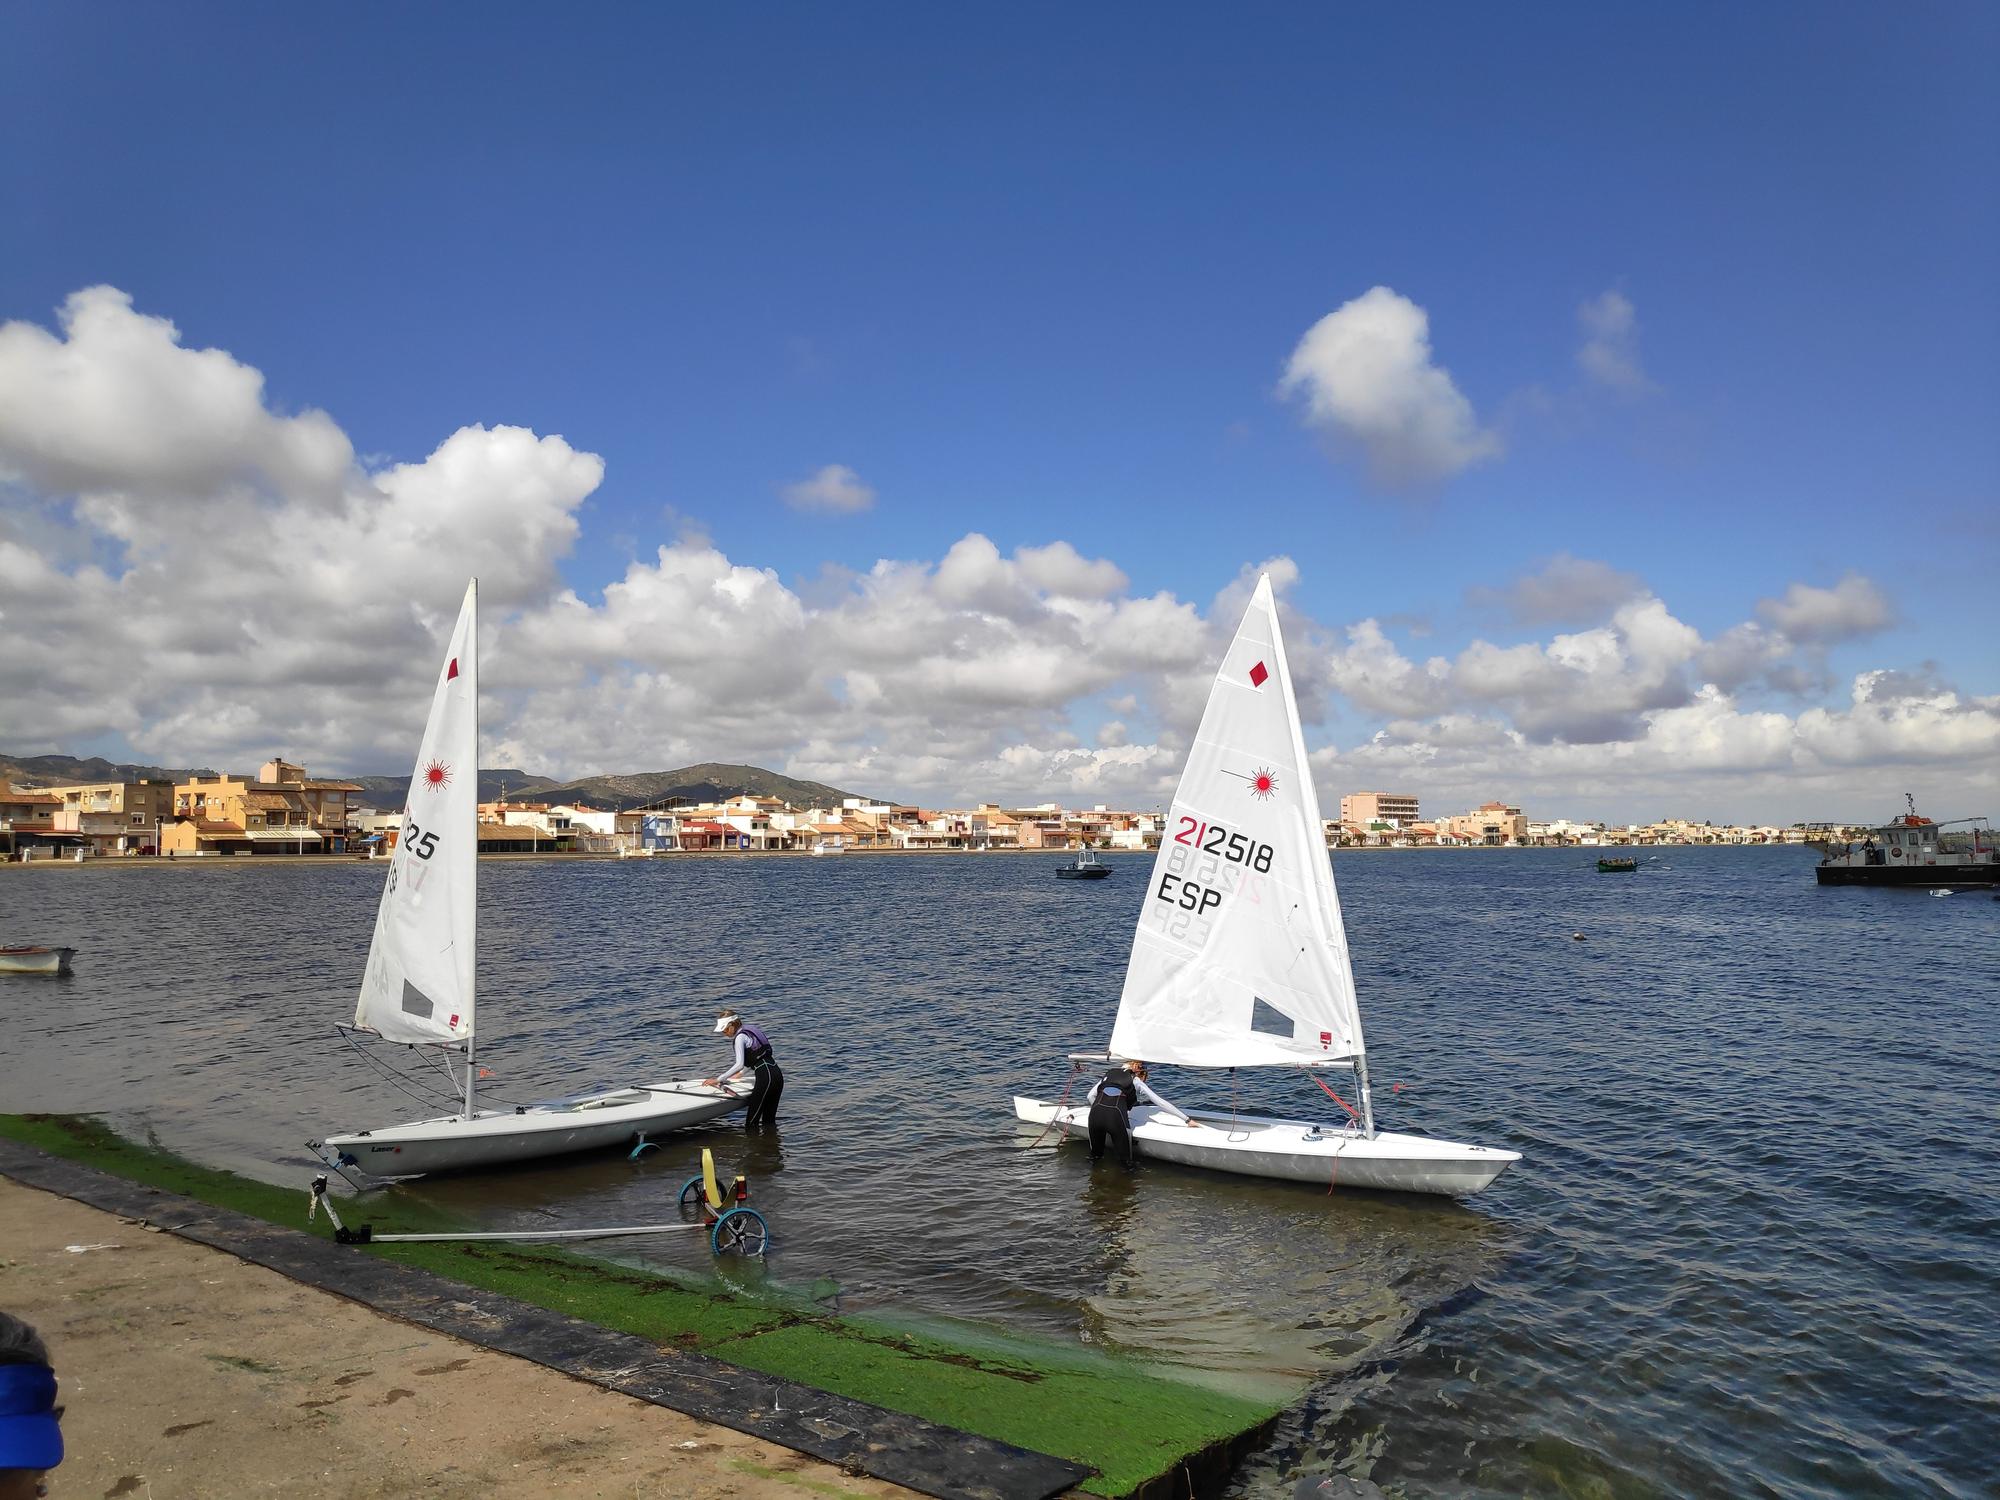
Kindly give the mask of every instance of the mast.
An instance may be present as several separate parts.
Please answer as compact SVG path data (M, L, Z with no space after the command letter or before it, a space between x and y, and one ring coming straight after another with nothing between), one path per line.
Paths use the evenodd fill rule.
M476 873L478 814L477 754L478 738L477 678L475 673L470 705L472 766L468 769L473 781L471 826L468 832L472 842L472 869L474 888L476 892ZM466 1066L463 1118L469 1123L474 1119L474 1089L476 1074L474 1051L474 1034L476 1027L468 1028L466 1039ZM471 636L472 653L476 661L478 628L477 595L477 579L475 575L469 586L472 597L473 618ZM472 930L476 933L476 898L475 894L475 916Z

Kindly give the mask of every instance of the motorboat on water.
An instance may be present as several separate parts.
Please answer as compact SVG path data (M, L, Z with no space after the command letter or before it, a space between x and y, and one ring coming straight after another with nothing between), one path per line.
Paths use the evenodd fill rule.
M24 946L0 946L0 973L58 976L72 973L72 962L77 951L74 947Z
M329 1134L308 1144L327 1164L387 1178L486 1167L625 1144L680 1127L702 1124L744 1107L748 1091L709 1085L697 1078L643 1084L497 1108L478 1107L474 1057L477 813L477 580L469 584L438 681L410 785L402 829L389 865L356 1008L352 1037L426 1049L450 1078L453 1059L463 1059L462 1095L457 1080L439 1102L459 1107L435 1117L377 1128Z
M1097 860L1092 851L1086 847L1078 855L1075 860L1062 863L1057 867L1056 875L1058 879L1093 880L1108 878L1113 872L1112 866Z
M1606 856L1597 858L1596 865L1597 871L1601 873L1630 873L1638 871L1638 862L1636 857Z
M1513 1151L1376 1129L1356 993L1341 914L1269 578L1263 576L1218 672L1180 782L1144 898L1109 1044L1103 1050L1069 1054L1075 1067L1131 1059L1197 1069L1284 1068L1305 1074L1346 1114L1336 1123L1197 1110L1193 1127L1150 1105L1133 1109L1130 1119L1135 1148L1143 1156L1245 1176L1459 1197L1479 1192L1521 1158ZM1087 1134L1089 1105L1015 1096L1016 1118L1070 1135ZM1359 1104L1348 1104L1320 1075L1334 1069L1352 1074Z
M1815 871L1816 883L1823 885L1905 886L1927 888L2000 886L2000 843L1987 817L1979 816L1938 823L1916 812L1913 795L1906 793L1907 813L1865 832L1861 839L1815 840L1823 855Z

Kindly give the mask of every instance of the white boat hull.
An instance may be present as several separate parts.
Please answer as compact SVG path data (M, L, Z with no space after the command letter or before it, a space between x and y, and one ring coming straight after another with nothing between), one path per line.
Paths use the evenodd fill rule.
M69 947L53 948L28 948L0 949L0 973L59 975L71 973L71 961L77 950Z
M697 1080L680 1080L559 1100L506 1111L476 1111L474 1117L448 1116L355 1133L333 1135L313 1144L375 1176L396 1177L481 1168L630 1144L639 1137L703 1124L746 1106L747 1091L706 1087Z
M1465 1197L1484 1189L1521 1158L1519 1153L1410 1135L1379 1132L1371 1139L1356 1131L1260 1116L1192 1113L1201 1126L1192 1127L1149 1105L1132 1111L1132 1132L1136 1150L1145 1157L1241 1175L1332 1186ZM1066 1135L1086 1137L1089 1105L1058 1106L1016 1095L1013 1102L1017 1119L1036 1125L1059 1124Z

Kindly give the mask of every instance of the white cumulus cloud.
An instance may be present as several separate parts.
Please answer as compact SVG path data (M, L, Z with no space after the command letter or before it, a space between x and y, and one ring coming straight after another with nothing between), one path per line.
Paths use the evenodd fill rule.
M1433 361L1426 310L1386 286L1377 286L1319 320L1302 338L1290 357L1279 389L1281 396L1304 396L1307 421L1340 445L1358 448L1374 481L1387 488L1406 489L1442 481L1502 451L1498 434L1481 427L1471 405L1444 369Z
M1517 624L1596 624L1627 600L1645 591L1639 577L1598 560L1578 558L1562 551L1549 559L1537 571L1521 576L1504 588L1480 586L1467 590L1468 599L1476 605L1498 608Z
M354 458L348 439L325 413L310 410L290 417L273 414L263 404L263 375L217 349L185 349L172 322L135 312L128 294L110 286L93 286L70 295L60 310L61 338L25 320L0 324L0 473L55 496L98 493L128 497L133 504L162 495L199 496L244 484L282 492L298 502L336 500Z
M1642 367L1638 349L1638 323L1634 304L1623 294L1613 288L1583 303L1577 311L1584 339L1577 353L1578 364L1590 378L1601 384L1630 393L1639 393L1652 389L1652 383Z
M834 514L853 514L871 509L876 499L876 491L863 482L854 470L844 464L827 464L808 478L785 486L782 495L787 504L796 510Z
M1796 582L1790 585L1781 599L1760 601L1757 612L1792 641L1828 644L1875 634L1894 622L1894 610L1878 586L1862 575L1850 573L1831 589Z
M67 302L58 333L18 322L0 329L0 746L22 754L117 740L156 763L247 768L278 752L329 773L407 769L442 642L469 572L482 578L484 761L562 776L744 760L849 788L930 802L1079 799L1155 807L1169 795L1222 650L1260 571L1271 574L1323 794L1371 786L1417 790L1432 811L1503 795L1551 813L1849 816L1906 789L1940 805L1977 810L2000 781L2000 699L1960 691L1931 666L1870 668L1827 702L1826 650L1891 623L1888 600L1860 574L1829 588L1796 582L1743 622L1707 639L1636 579L1607 563L1560 557L1489 596L1521 627L1581 627L1407 656L1386 619L1318 621L1301 606L1302 567L1291 556L1223 560L1207 604L1135 588L1123 567L1059 539L1007 549L970 530L933 558L885 559L791 584L759 557L730 557L693 528L650 548L598 591L568 585L561 572L606 465L561 437L514 426L464 426L416 461L360 460L329 415L271 411L260 372L227 352L185 347L169 322L136 312L122 292L92 288ZM1770 705L1788 679L1788 712Z

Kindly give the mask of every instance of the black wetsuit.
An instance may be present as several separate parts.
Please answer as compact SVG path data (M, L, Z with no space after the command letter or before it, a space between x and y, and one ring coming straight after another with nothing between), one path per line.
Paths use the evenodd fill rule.
M1106 1073L1098 1086L1087 1119L1090 1161L1101 1159L1108 1139L1116 1143L1128 1168L1136 1166L1135 1148L1130 1129L1130 1111L1137 1098L1137 1080L1129 1069L1115 1068Z
M774 1053L768 1038L754 1025L744 1024L738 1030L746 1039L744 1064L753 1071L753 1087L745 1117L745 1129L755 1129L761 1124L775 1124L777 1108L784 1087L784 1077L774 1058Z

